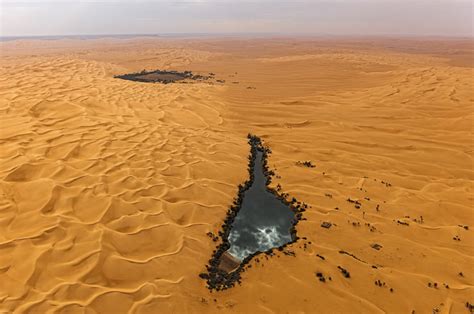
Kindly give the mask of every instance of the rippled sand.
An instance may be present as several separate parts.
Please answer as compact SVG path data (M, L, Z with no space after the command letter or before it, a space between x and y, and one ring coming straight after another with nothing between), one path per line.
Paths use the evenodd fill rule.
M472 41L444 39L416 40L390 39L208 40L98 40L24 41L0 43L0 311L90 313L211 313L215 312L282 313L320 312L343 313L428 313L437 308L440 312L468 313L464 303L474 301L473 140ZM302 239L285 250L295 252L295 257L279 252L271 259L261 258L243 273L242 285L229 290L210 293L199 276L217 245L205 233L218 233L239 184L246 180L248 148L246 136L249 132L260 136L273 150L269 163L278 175L272 184L311 206L296 229ZM114 75L145 69L192 70L197 73L213 72L226 84L147 84L114 79ZM307 168L295 163L310 160L317 167ZM350 279L343 276L337 266L350 271ZM322 272L327 280L323 284L314 273ZM333 224L329 229L319 227L324 220ZM348 199L361 203L358 209ZM378 251L370 246L374 244L382 245Z

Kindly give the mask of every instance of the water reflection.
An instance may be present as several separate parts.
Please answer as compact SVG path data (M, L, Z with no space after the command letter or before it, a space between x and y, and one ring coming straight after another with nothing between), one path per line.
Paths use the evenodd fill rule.
M293 240L290 230L293 224L295 216L289 205L285 204L266 188L266 179L263 166L263 150L259 147L256 151L256 156L253 171L254 180L251 186L244 194L241 207L232 225L230 233L228 238L230 245L229 253L238 260L242 260L249 255L260 251L261 252L286 244Z

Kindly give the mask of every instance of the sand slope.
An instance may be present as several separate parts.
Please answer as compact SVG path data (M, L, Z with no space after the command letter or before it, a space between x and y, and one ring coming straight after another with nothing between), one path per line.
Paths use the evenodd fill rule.
M473 181L472 123L473 119L472 68L464 60L473 45L462 41L422 41L400 40L395 50L386 41L362 40L223 40L163 41L143 39L1 43L0 87L0 311L12 312L107 313L193 313L197 312L276 313L412 313L426 313L436 309L444 313L468 313L464 302L474 302ZM243 274L243 284L225 292L210 293L199 276L216 245L205 233L217 233L240 183L245 182L248 150L246 135L250 132L261 136L273 150L269 163L279 176L272 183L311 206L298 226L298 236L307 238L288 247L295 257L279 252L274 257L256 262ZM192 84L146 84L113 79L113 75L146 69L165 68L215 74L226 81L224 85ZM299 167L295 162L311 160L316 168ZM321 283L314 272L322 272L333 280ZM342 277L338 265L350 271L351 278ZM319 226L324 220L333 224L329 230ZM375 243L382 245L379 251L370 246ZM386 283L382 288L375 284L376 280ZM348 199L361 203L358 209Z

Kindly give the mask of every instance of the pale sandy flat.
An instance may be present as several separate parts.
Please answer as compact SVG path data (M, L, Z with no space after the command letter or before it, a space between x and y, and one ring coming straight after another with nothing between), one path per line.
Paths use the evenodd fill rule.
M141 38L123 39L0 42L0 312L59 313L409 313L469 313L465 302L474 303L473 116L472 40L449 39L274 39L166 40ZM205 233L218 233L239 184L247 180L248 132L259 135L272 150L269 162L279 177L273 180L286 192L311 206L297 227L298 235L311 243L304 248L302 239L286 249L295 252L295 257L279 252L274 257L255 262L242 275L242 284L226 291L210 293L200 275L217 245ZM135 72L144 69L190 70L202 74L213 73L226 84L150 84L113 79L114 75ZM311 160L316 168L299 167L296 162ZM316 271L332 278L323 283L315 276ZM352 278L344 278L337 266L348 269ZM361 208L355 208L347 199L360 201ZM329 229L319 227L324 220L333 224Z

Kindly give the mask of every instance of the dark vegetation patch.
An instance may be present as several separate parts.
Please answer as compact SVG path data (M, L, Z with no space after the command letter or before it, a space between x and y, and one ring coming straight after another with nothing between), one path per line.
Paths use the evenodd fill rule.
M329 228L333 225L329 222L324 221L323 223L322 221L321 227L329 229Z
M315 274L316 276L319 280L320 281L324 283L326 282L326 278L324 275L322 272L316 272ZM332 277L330 276L328 277L327 278L330 282L332 279Z
M339 253L342 254L347 255L359 261L360 262L367 264L368 263L364 261L359 258L353 254L345 251L344 250L340 250Z
M373 249L378 250L380 250L383 246L379 244L375 243L374 243L370 245Z
M313 168L316 166L310 161L298 161L295 163L299 166L307 167L309 168Z
M350 278L350 274L349 271L348 271L342 267L340 266L338 266L338 268L341 272L345 278Z
M319 254L316 254L316 256L323 260L325 260L325 257Z
M114 76L116 78L138 82L155 83L159 83L166 84L173 83L181 81L189 80L198 81L203 81L214 80L215 74L210 72L209 75L202 75L194 74L190 71L184 71L182 72L169 70L156 70L150 71L142 70L144 71L133 73Z

